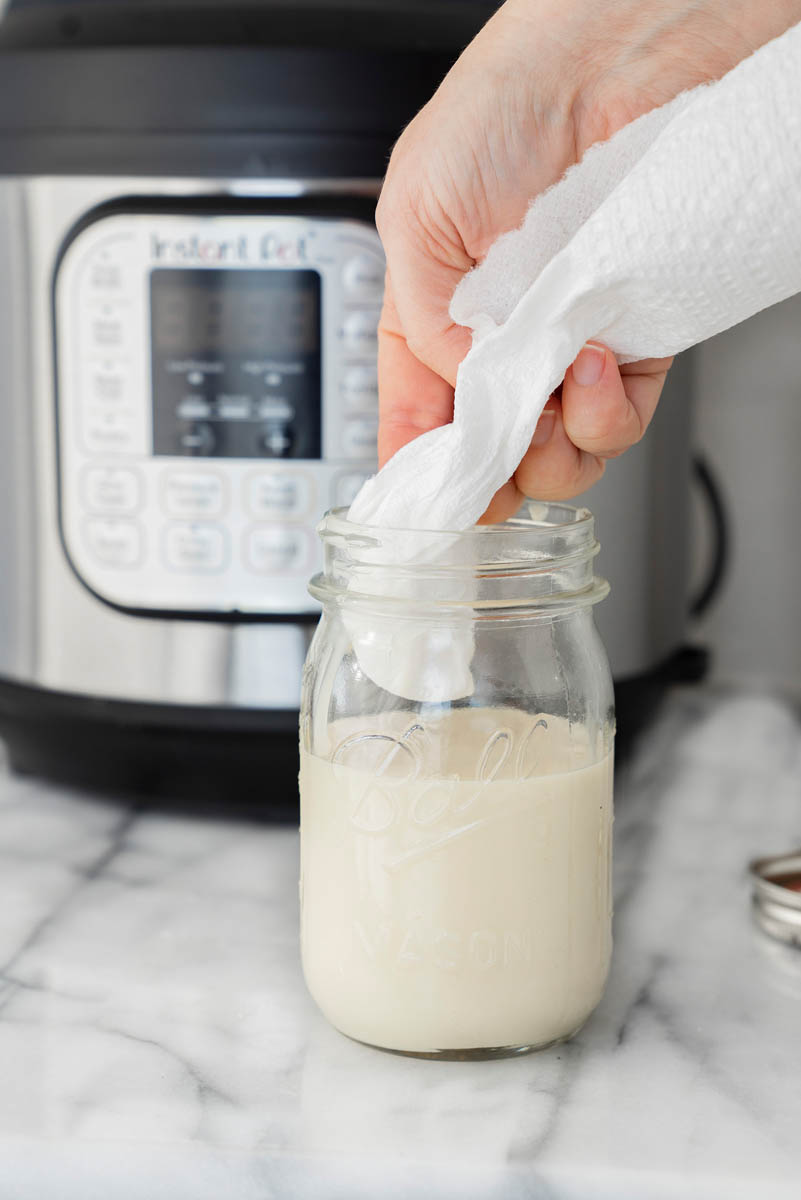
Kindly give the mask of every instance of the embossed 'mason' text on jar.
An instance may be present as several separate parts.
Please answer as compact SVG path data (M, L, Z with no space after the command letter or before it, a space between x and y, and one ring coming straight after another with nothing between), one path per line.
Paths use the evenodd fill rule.
M529 516L461 533L426 534L424 550L410 561L410 533L352 526L339 511L328 515L322 525L326 570L311 583L324 611L305 667L301 719L301 879L303 964L309 990L333 1025L355 1039L404 1053L463 1057L518 1053L568 1037L582 1025L603 993L611 949L611 842L614 717L610 673L591 611L608 587L592 573L597 546L591 514L586 509L532 504Z

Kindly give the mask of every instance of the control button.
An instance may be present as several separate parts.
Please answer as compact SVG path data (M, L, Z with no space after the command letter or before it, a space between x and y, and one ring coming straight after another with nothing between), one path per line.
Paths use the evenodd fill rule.
M216 445L216 439L213 429L208 424L198 423L181 435L180 442L185 453L196 456L207 457L212 454Z
M288 455L293 443L292 431L282 425L277 425L267 430L261 439L261 444L265 452L272 457L284 457Z
M343 327L344 342L347 351L355 354L373 356L377 351L377 338L378 312L359 310L351 313L346 317Z
M247 500L249 509L255 516L269 519L282 517L297 518L306 515L312 506L313 494L313 483L308 477L294 473L276 471L259 473L250 477L247 483Z
M385 264L380 258L366 253L359 253L347 261L343 273L343 280L347 292L354 296L362 298L380 301L383 292Z
M222 569L225 563L225 535L224 530L214 525L193 524L174 524L167 527L164 543L164 555L168 567L182 571L216 571Z
M91 323L91 337L95 346L101 348L118 348L123 345L124 337L124 329L123 322L112 312L108 312L104 309L101 313L94 316Z
M134 423L130 414L116 410L95 408L88 410L84 433L84 439L87 449L92 452L103 453L129 453L134 447Z
M247 537L247 560L252 569L259 572L270 573L303 571L308 568L310 540L308 530L277 525L260 527L251 530Z
M185 420L204 420L209 418L212 413L212 407L209 401L205 397L197 395L187 395L180 402L177 410L179 418Z
M352 366L347 369L343 377L341 387L346 405L350 410L358 410L371 409L377 406L378 398L377 369L371 366Z
M92 371L91 384L93 398L102 403L117 403L122 401L125 397L127 378L126 373L119 367L112 363L103 363L95 366Z
M288 377L298 377L307 374L307 364L303 359L291 358L278 360L251 359L242 361L242 370L248 375L260 375L266 387L275 388L285 386Z
M134 470L118 468L90 467L85 470L83 480L84 497L87 507L94 512L104 512L118 514L126 514L136 511L140 501L140 481Z
M264 397L258 403L258 415L261 419L280 423L289 422L294 418L295 409L284 397Z
M93 262L89 274L89 282L91 287L103 292L117 290L121 288L123 280L123 275L121 265L109 259L107 252L103 252L98 259Z
M242 396L222 395L217 398L217 414L219 418L226 420L241 420L250 418L252 409L250 396Z
M107 566L123 568L135 566L139 561L142 550L142 538L139 526L132 521L112 520L93 518L86 522L86 538L92 554L98 561Z
M343 449L346 457L361 459L377 457L377 433L378 427L377 420L365 418L348 421L345 426L343 433Z
M163 505L168 514L181 517L212 516L221 513L224 505L224 491L222 478L214 474L202 472L182 472L165 475L163 482Z
M370 476L360 472L349 472L338 477L335 484L335 502L337 506L349 507L364 484Z

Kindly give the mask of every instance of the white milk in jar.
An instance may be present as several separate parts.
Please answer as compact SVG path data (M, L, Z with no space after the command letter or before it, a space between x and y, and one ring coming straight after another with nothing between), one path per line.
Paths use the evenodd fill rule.
M424 720L395 720L393 732L350 719L329 730L333 748L330 759L303 752L301 766L302 842L302 939L304 971L309 989L331 1024L351 1037L377 1046L417 1053L545 1045L577 1031L598 1002L606 980L611 950L610 841L612 817L612 753L592 762L591 747L563 719L508 710L450 712L445 755L436 776L420 777L419 764L431 739Z
M417 532L354 525L342 510L327 514L320 526L325 566L309 585L323 612L305 663L300 718L302 960L309 991L333 1026L361 1042L408 1054L475 1059L515 1054L571 1036L585 1021L602 995L611 951L610 881L614 699L609 665L592 613L609 588L592 569L598 545L590 512L560 504L538 504L501 525L446 532Z

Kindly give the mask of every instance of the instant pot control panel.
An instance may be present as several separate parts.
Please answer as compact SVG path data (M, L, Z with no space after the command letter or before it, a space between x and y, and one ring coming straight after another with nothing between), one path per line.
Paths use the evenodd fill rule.
M376 352L384 266L380 243L372 223L332 217L132 213L114 212L86 225L70 240L57 267L54 286L61 527L67 553L77 573L92 590L112 604L139 611L201 613L298 613L315 609L305 585L319 561L315 525L326 508L349 503L362 483L376 468L377 399Z

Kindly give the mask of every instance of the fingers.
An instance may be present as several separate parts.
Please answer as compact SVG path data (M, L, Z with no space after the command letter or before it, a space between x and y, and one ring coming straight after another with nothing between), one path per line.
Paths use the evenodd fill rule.
M620 369L613 354L600 344L588 342L566 374L562 392L562 408L565 431L576 447L593 455L605 458L615 457L641 439L654 413L671 360L651 360L627 365Z
M378 346L379 423L378 440L379 466L383 466L402 446L421 434L451 421L453 414L453 389L448 382L418 359L410 350L398 319L390 280L387 276L383 311L379 325Z
M583 492L597 482L604 470L603 459L576 446L567 432L563 414L563 402L551 397L540 416L531 445L515 473L514 480L518 489L525 496L546 500L565 499Z
M390 185L398 172L392 160L376 212L376 221L393 280L392 322L395 329L403 333L409 348L415 356L453 386L459 364L470 348L471 338L468 330L455 324L450 318L449 307L453 291L463 276L474 264L446 217L442 214L436 219L427 212L431 204L416 196L412 202L402 188Z
M515 514L519 509L525 498L524 495L513 478L500 488L491 501L478 523L483 524L501 523Z
M652 359L619 367L613 354L598 343L588 343L566 374L560 398L552 397L540 417L530 446L512 479L499 490L481 519L481 523L501 522L515 513L526 496L546 500L568 499L587 490L602 476L606 459L617 456L641 439L654 413L671 359ZM379 336L379 388L380 404L379 461L382 466L399 448L421 434L451 421L453 413L453 387L414 355L403 334L388 276Z
M654 413L671 359L656 359L618 366L612 353L600 344L590 343L582 351L566 374L560 398L552 397L541 414L530 446L515 474L514 479L497 493L481 521L500 521L513 514L524 496L546 500L569 499L585 491L600 479L607 459L617 456L641 439Z
M474 263L464 245L436 182L430 179L432 157L419 144L425 143L426 109L407 128L393 151L376 213L376 222L391 272L387 272L384 307L379 328L379 466L383 464L410 440L453 419L453 389L459 364L471 347L470 331L455 324L449 316L450 299L458 282ZM432 162L441 163L438 154Z

